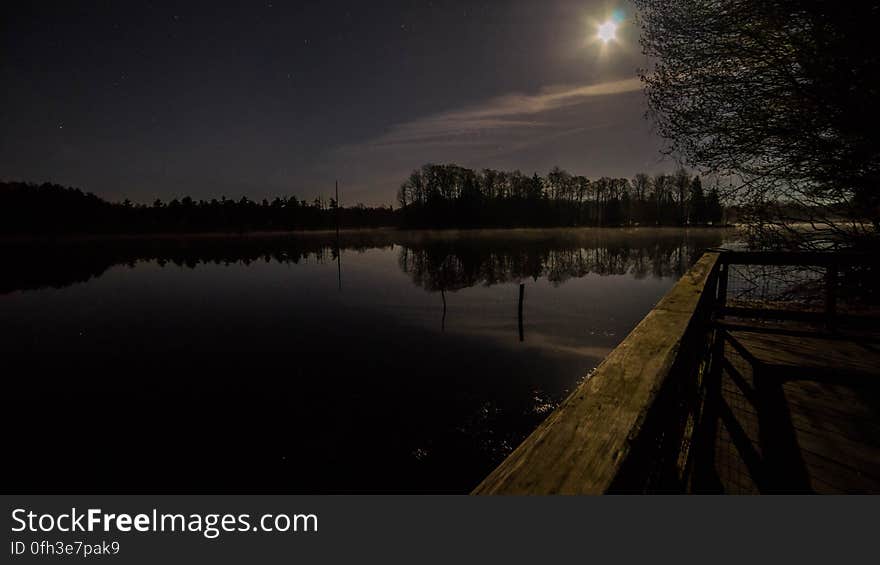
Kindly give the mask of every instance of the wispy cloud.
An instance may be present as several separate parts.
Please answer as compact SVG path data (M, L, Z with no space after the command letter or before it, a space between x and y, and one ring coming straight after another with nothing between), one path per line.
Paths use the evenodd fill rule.
M593 98L636 91L642 87L638 78L632 78L595 84L546 88L537 94L510 94L493 98L483 103L462 109L440 113L395 125L385 134L366 143L370 147L392 147L402 145L421 144L440 145L469 143L478 145L492 143L478 136L501 130L505 131L551 127L558 125L546 119L550 112L582 104Z

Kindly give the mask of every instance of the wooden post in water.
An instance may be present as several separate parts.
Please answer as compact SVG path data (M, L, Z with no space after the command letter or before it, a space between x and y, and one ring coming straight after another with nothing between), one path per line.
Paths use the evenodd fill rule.
M443 308L442 309L441 328L441 332L445 332L445 322L447 307L445 296L445 289L441 288L441 295Z
M524 289L524 283L520 283L519 288L518 315L518 320L519 340L520 342L524 341L523 320L523 311Z
M342 291L341 274L341 250L339 247L338 237L337 239L337 270L338 288L339 293Z

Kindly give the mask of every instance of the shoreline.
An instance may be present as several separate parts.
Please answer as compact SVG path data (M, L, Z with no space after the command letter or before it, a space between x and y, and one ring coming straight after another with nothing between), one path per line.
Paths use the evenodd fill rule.
M186 232L99 233L20 234L0 235L0 243L67 242L80 242L114 240L182 240L189 239L200 240L223 239L263 239L287 237L335 236L338 231L332 228L319 229L275 230ZM536 227L470 227L466 228L450 227L445 228L427 227L404 227L390 226L351 228L340 228L338 234L343 235L370 233L403 233L401 232L450 234L459 233L502 233L589 230L630 231L653 230L727 230L740 228L736 223L716 226L708 225L680 226L558 226Z

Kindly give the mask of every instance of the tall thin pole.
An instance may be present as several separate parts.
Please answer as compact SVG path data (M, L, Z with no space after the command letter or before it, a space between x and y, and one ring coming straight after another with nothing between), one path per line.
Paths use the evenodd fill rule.
M341 254L339 226L339 211L340 205L339 201L338 180L336 180L335 187L335 200L336 208L335 212L336 228L336 248L337 256L338 278L338 289L340 293L342 291L341 274Z
M335 212L336 228L337 242L339 237L339 210L340 206L339 199L338 180L336 180L335 187L335 198L336 208Z

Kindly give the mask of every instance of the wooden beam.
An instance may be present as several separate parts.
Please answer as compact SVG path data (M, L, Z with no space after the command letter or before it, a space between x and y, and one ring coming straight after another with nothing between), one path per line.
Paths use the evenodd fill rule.
M747 265L771 265L804 266L853 265L876 265L880 260L880 256L863 253L845 252L805 252L735 251L722 251L721 256L721 262L726 265L732 264Z

